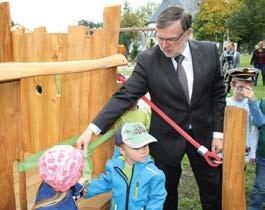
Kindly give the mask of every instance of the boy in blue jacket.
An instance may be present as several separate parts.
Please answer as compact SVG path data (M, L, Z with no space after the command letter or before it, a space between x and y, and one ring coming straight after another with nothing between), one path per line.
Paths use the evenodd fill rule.
M119 156L113 156L113 158L106 163L105 173L101 174L97 179L92 179L87 188L87 194L83 197L88 198L101 193L112 192L112 198L111 209L116 210L162 210L167 193L165 187L165 176L163 172L156 167L149 155L149 144L158 141L148 133L142 123L125 123L118 131L115 137L115 143L119 150L120 154Z

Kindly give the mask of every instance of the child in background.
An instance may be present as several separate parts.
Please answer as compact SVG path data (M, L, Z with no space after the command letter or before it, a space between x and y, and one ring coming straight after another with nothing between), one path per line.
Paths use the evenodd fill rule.
M88 198L106 192L112 192L112 199L111 210L123 210L127 209L132 210L163 210L163 204L167 195L165 187L165 176L163 172L156 167L149 155L149 143L156 142L157 140L147 132L143 124L139 123L125 123L118 131L115 137L115 145L119 148L120 154L118 157L114 157L106 163L105 173L100 175L97 179L92 179L87 188L87 194L83 197Z
M37 193L35 204L32 209L45 210L77 210L76 199L82 195L84 181L79 178L81 177L84 163L84 159L81 151L71 146L67 145L59 145L53 147L45 152L39 159L39 173L43 181L40 186ZM79 179L81 183L78 183Z
M246 161L249 161L250 157L249 154L251 150L250 145L251 147L251 141L250 130L253 125L258 127L262 125L263 117L258 102L255 97L253 88L254 86L255 77L257 73L257 69L239 68L235 69L228 70L227 73L232 79L230 84L232 88L233 92L232 96L227 98L225 103L229 106L234 106L245 109L247 111L248 115L247 137L246 138Z
M262 125L258 127L258 130L254 130L254 132L258 134L258 140L257 145L253 144L256 146L256 151L255 149L256 154L255 158L250 162L255 163L256 163L256 175L254 183L252 192L250 198L249 206L249 210L259 210L263 209L262 206L264 207L265 201L265 97L263 97L260 101L260 108L263 114L263 121Z
M137 102L133 104L132 104L129 110L124 113L115 123L114 127L117 129L120 128L123 124L128 123L137 123L135 122L141 123L144 125L147 130L149 130L150 124L150 113L149 113L143 109L138 107Z

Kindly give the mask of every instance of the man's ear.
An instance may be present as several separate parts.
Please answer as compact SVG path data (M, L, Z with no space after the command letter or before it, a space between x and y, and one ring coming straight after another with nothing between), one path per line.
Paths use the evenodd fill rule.
M191 36L193 31L192 28L189 28L187 33L188 33L189 38Z

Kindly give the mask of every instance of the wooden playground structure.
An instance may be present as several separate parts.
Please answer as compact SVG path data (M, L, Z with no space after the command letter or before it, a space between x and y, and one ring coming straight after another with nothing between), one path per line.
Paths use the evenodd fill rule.
M5 2L0 4L0 127L0 151L2 156L0 160L0 188L3 192L0 199L0 209L14 210L19 209L25 210L30 209L33 203L37 187L40 181L35 170L17 173L13 164L17 161L22 161L27 157L71 137L78 136L108 100L117 88L116 77L117 66L127 64L126 58L118 53L118 39L120 28L120 19L121 9L120 4L104 8L103 20L103 28L95 30L91 34L85 26L69 26L68 33L47 33L44 26L36 29L30 33L26 33L22 28L11 32L9 4ZM223 198L223 210L246 210L245 202L244 181L244 140L246 117L246 113L242 110L235 108L227 108L225 118L225 151L224 155ZM94 151L92 157L95 176L104 170L106 160L111 157L113 148L113 141L108 141ZM98 199L91 201L99 207L89 207L85 204L80 204L80 209L108 209L109 195L104 195Z

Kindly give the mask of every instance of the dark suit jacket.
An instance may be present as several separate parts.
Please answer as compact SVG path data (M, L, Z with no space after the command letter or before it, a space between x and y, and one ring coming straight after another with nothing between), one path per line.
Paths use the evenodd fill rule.
M118 92L116 92L108 103L95 119L93 122L105 133L119 117L123 113L127 110L129 106L133 103L140 97L149 92L151 97L151 101L155 104L172 119L186 131L191 123L193 134L197 141L210 149L213 131L223 132L223 121L225 102L225 90L223 80L223 76L220 69L219 56L215 44L209 42L189 41L193 63L194 79L192 96L190 104L186 100L171 59L166 57L157 46L143 52L138 55L136 66L131 76ZM152 110L150 129L149 132L158 139L158 142L150 145L150 151L152 156L158 160L171 165L177 165L182 158L185 151L185 147L186 141L170 126L159 116Z

